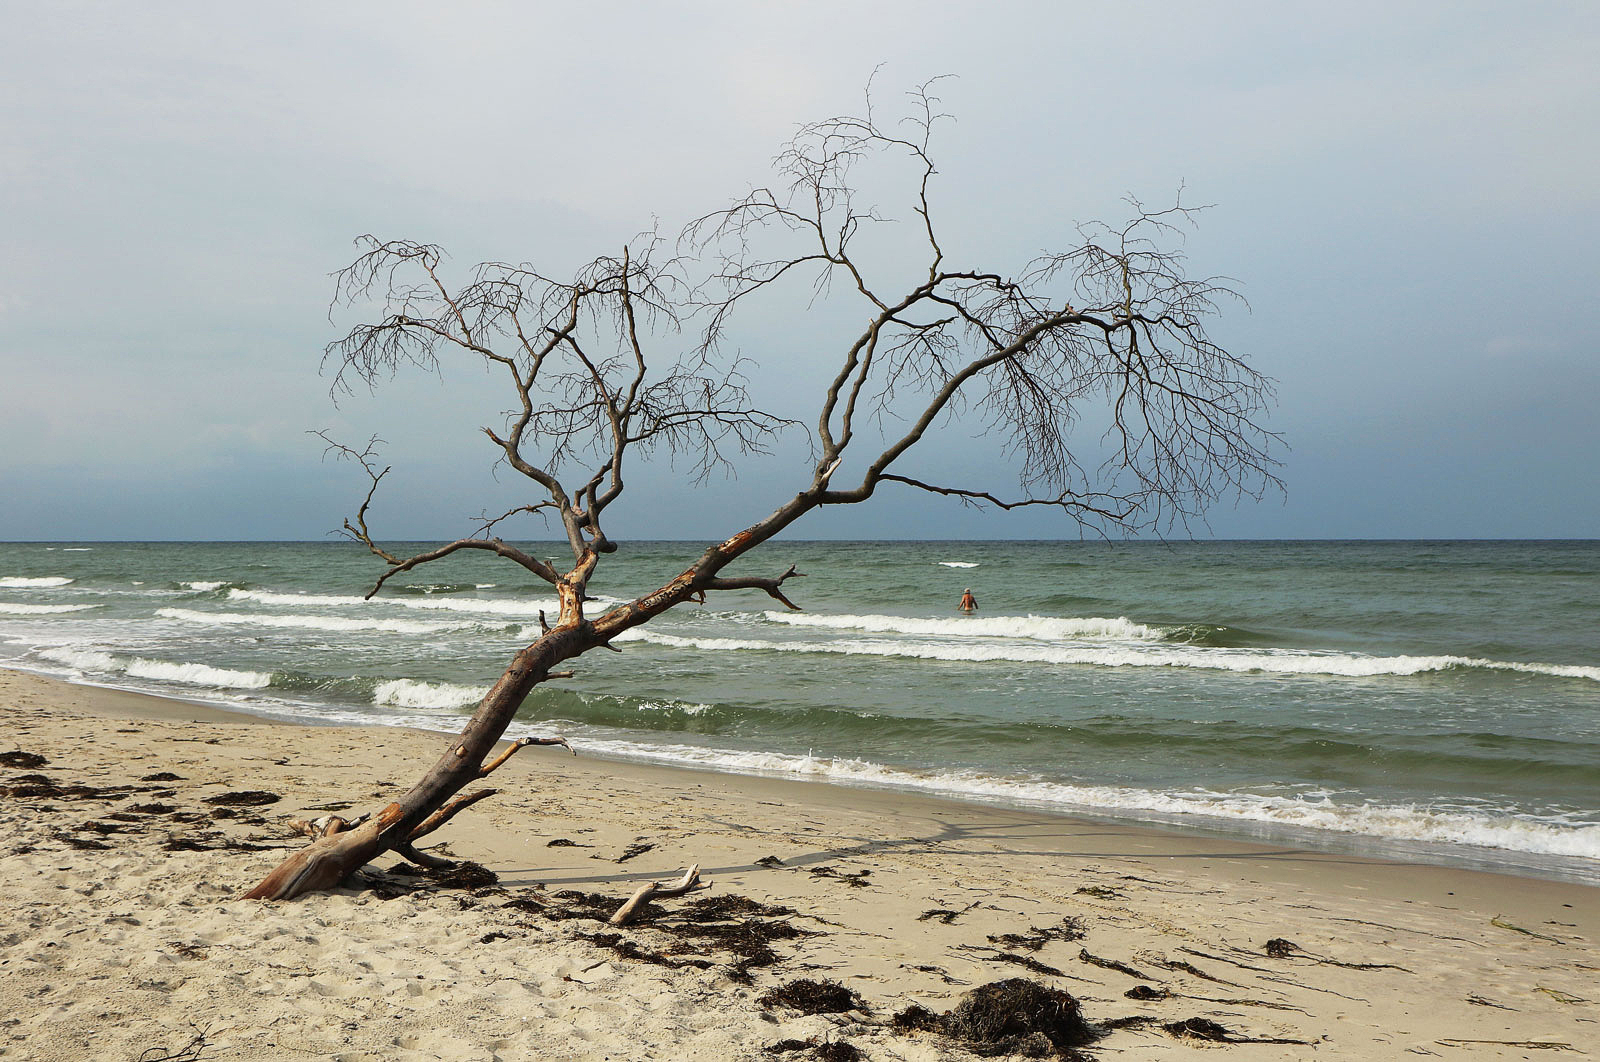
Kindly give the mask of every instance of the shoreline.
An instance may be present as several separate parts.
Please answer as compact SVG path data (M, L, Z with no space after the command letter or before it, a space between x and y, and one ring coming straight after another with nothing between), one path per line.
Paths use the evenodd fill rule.
M624 769L635 768L843 790L853 793L878 794L890 801L921 799L962 808L972 807L1211 840L1220 844L1315 853L1331 858L1467 870L1516 878L1600 887L1600 864L1578 857L1330 830L1260 820L1171 815L1135 808L1124 814L1092 807L1065 808L867 780L797 777L781 771L737 770L585 749L587 759ZM321 719L311 714L257 712L204 700L81 681L4 663L0 673L14 672L69 687L81 687L105 693L104 709L111 707L152 718L170 717L172 705L183 705L198 719L283 726L396 730L443 737L456 733L457 727L428 728L392 722L356 723Z
M128 1057L178 1039L199 1006L210 1020L207 1044L251 1058L330 1056L354 1059L767 1058L763 1047L784 1040L851 1043L865 1058L927 1060L973 1057L948 1039L890 1031L887 1017L912 1003L948 1012L972 986L1020 975L1072 993L1093 1023L1128 1020L1087 1050L1112 1057L1188 1057L1196 1046L1161 1025L1205 1017L1252 1058L1387 1058L1409 1051L1472 1058L1524 1058L1532 1049L1583 1051L1600 1016L1593 988L1600 931L1600 889L1577 884L1256 844L923 796L572 756L558 749L526 749L492 777L499 792L427 840L498 875L495 887L379 896L395 873L286 905L236 899L296 845L283 823L345 800L364 809L412 782L437 753L443 734L387 728L283 726L203 706L0 670L0 747L46 757L39 768L0 767L0 787L33 773L101 797L0 800L0 887L11 900L1 912L0 1058ZM801 935L772 943L777 962L744 971L703 939L671 936L692 898L662 901L663 922L622 931L580 918L555 918L567 890L623 898L643 881L670 879L699 862L713 897L783 907ZM804 1016L758 1003L764 992L799 977L836 980L858 993L869 1011ZM224 815L204 798L247 789L281 798Z

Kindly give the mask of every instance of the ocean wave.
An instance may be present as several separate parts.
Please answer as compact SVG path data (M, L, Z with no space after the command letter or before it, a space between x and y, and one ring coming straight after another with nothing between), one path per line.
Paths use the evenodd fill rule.
M350 595L283 594L264 591L233 589L227 595L229 600L246 601L273 606L356 608L390 605L416 610L450 612L524 619L535 618L541 610L554 613L560 610L559 600L554 597L538 597L525 600L497 599L477 599L387 596L371 599ZM604 605L618 603L618 599L596 598L594 603Z
M768 611L762 614L767 621L802 627L865 630L871 632L934 636L1027 638L1035 640L1062 641L1089 639L1140 641L1160 640L1164 634L1159 629L1136 623L1126 618L1060 618L1033 616L974 616L932 619L879 615L830 615Z
M11 615L37 615L70 613L83 611L99 607L92 604L70 604L47 605L4 602L0 602L0 614Z
M55 588L68 585L74 582L74 578L64 577L32 577L6 576L0 578L0 588L15 589Z
M476 705L491 690L489 686L475 687L444 683L434 683L405 679L381 682L374 690L373 701L375 705L415 709L457 709Z
M227 585L226 581L196 580L194 581L184 581L179 584L182 588L198 592L211 592Z
M1114 786L1086 786L989 776L969 771L913 772L862 760L767 752L738 752L687 745L657 745L589 738L582 745L620 757L746 773L772 773L850 784L863 784L1016 805L1043 807L1059 812L1089 811L1157 815L1173 819L1245 822L1395 840L1500 849L1549 856L1600 859L1600 826L1477 811L1409 805L1339 804L1328 799L1201 791L1166 792Z
M362 619L343 617L279 614L275 615L210 612L173 608L156 609L155 616L192 623L213 625L230 624L260 626L274 628L323 630L333 632L376 631L405 634L428 634L471 628L477 624L469 622L439 622L399 619Z
M174 662L137 657L120 658L104 651L59 647L39 651L39 657L85 672L124 674L130 677L224 689L262 689L272 684L273 675L267 672L241 671L188 662Z
M1078 665L1118 668L1185 668L1243 673L1351 677L1407 676L1464 669L1503 671L1600 681L1600 667L1511 662L1453 656L1406 656L1386 657L1291 650L1264 651L1198 647L1191 649L1151 649L1129 646L1098 647L984 643L949 643L856 639L831 642L785 641L677 636L636 629L618 638L671 647L717 651L764 651L856 655L965 662L1005 661L1023 663Z
M980 566L979 562L945 561L940 561L939 565L951 568L960 569L972 569Z

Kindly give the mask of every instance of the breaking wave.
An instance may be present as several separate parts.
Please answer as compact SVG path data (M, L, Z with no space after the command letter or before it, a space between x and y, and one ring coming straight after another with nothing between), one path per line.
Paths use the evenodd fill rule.
M476 705L491 689L487 686L477 687L443 683L433 683L404 679L381 682L374 690L373 701L375 705L415 709L458 709Z
M1090 639L1134 641L1160 640L1164 633L1159 629L1136 623L1126 618L1059 618L1032 616L959 617L944 619L928 619L881 615L825 615L768 611L763 614L768 621L803 627L861 630L873 632L919 635L968 637L977 636L1059 641Z
M13 615L37 615L70 613L84 611L98 607L92 604L58 605L50 605L0 602L0 614Z
M281 615L208 612L175 608L160 608L154 613L158 617L208 625L236 624L273 628L322 630L331 632L380 631L405 634L428 634L469 628L477 624L469 622L435 622L400 619L359 619L333 616Z
M32 589L37 588L54 588L69 585L76 580L66 577L32 577L6 576L0 578L0 588Z
M174 662L137 657L127 658L100 651L68 648L41 649L38 654L41 658L66 665L79 671L126 675L131 677L222 689L262 689L272 684L273 674L266 672L232 670L195 663Z
M1186 668L1244 673L1256 672L1287 675L1325 675L1355 678L1410 675L1468 669L1514 672L1600 681L1600 667L1511 662L1454 656L1403 656L1387 657L1291 650L1268 651L1213 648L1145 648L1133 646L1078 646L961 642L923 642L857 639L824 642L684 637L636 629L619 638L671 647L715 651L766 651L855 655L969 662L1001 661L1124 668Z
M287 594L233 588L227 595L229 600L246 601L273 606L348 608L370 608L374 606L391 605L414 610L449 612L523 619L536 618L541 610L552 612L559 610L559 601L554 597L536 597L524 600L449 598L419 596L388 596L371 599L350 595ZM597 604L615 603L615 599L597 598Z

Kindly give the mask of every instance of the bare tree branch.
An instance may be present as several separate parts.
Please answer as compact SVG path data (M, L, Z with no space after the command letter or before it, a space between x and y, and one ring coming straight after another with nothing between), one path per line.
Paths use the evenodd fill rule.
M403 559L379 546L367 523L374 496L389 470L377 468L375 437L360 451L322 436L336 456L357 462L367 476L365 498L343 531L388 563L372 594L395 575L466 550L489 551L517 563L555 588L561 607L553 625L541 611L538 638L521 648L433 768L397 802L292 856L248 895L283 899L332 885L382 850L415 851L414 841L477 798L459 791L509 756L489 760L506 727L537 684L573 673L561 665L660 615L716 591L758 589L794 609L783 588L795 567L775 577L726 574L741 558L820 507L860 504L889 482L971 504L1058 509L1073 528L1107 534L1186 527L1223 496L1252 496L1280 487L1272 452L1280 440L1261 425L1273 397L1271 381L1207 334L1206 323L1236 292L1225 277L1190 277L1178 239L1198 214L1181 201L1153 210L1132 199L1125 224L1085 224L1058 249L1009 270L957 268L936 223L934 134L945 119L934 81L912 91L908 116L886 126L868 99L864 112L803 125L777 158L775 180L688 224L671 247L653 230L559 280L527 264L485 262L457 278L436 245L361 237L359 256L335 278L335 305L357 306L365 318L325 350L335 396L411 367L436 372L446 356L485 367L507 381L514 397L501 425L482 428L496 458L523 477L529 494L499 517L480 516L477 533ZM764 452L801 417L816 425L810 465L770 513L702 551L662 585L589 618L587 589L602 559L618 548L603 526L625 492L632 460L664 458L696 480ZM837 300L859 320L819 367L819 391L798 415L762 408L749 397L744 360L720 352L736 317L757 298L791 288L812 301ZM924 441L960 422L993 444L1016 466L1017 493L945 483L903 469ZM489 534L510 516L537 511L558 517L574 560L565 572ZM903 196L915 227L896 229L894 214L864 202L862 175L879 163L911 184Z

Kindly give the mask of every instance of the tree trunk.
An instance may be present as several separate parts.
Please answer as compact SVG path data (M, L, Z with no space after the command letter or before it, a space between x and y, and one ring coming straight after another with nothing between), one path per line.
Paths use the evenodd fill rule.
M486 759L533 687L548 677L554 665L590 647L576 626L556 627L537 642L519 651L461 732L427 774L400 799L354 829L324 837L295 852L245 896L251 899L291 900L310 892L330 889L385 851L409 846L421 826L465 786L482 776Z

